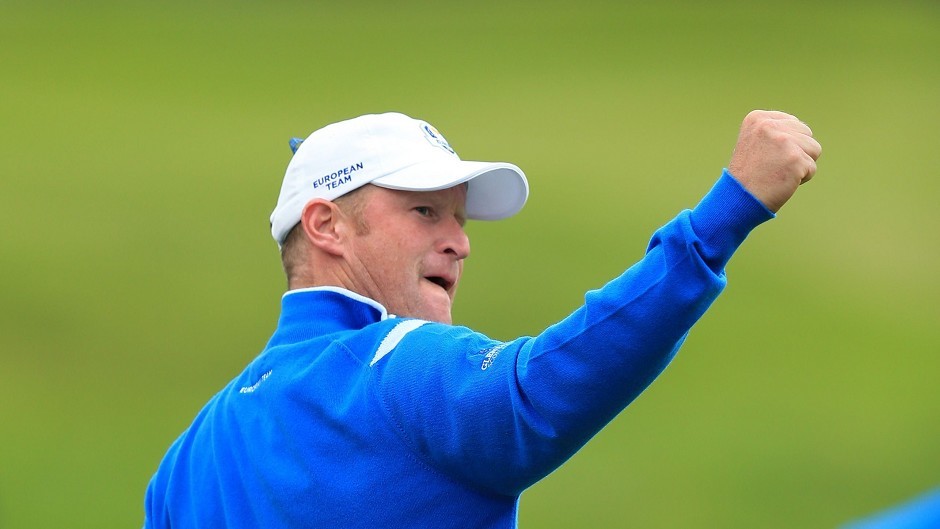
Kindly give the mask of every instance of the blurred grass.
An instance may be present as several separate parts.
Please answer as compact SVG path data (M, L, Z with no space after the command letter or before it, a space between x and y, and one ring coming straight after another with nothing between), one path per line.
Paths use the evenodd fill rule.
M0 249L0 355L4 385L0 416L0 527L99 527L139 525L145 485L168 445L210 396L260 350L274 326L283 280L267 222L288 157L287 138L360 113L397 109L428 120L440 128L465 159L511 160L528 171L532 201L518 217L502 223L471 223L473 250L455 314L457 320L499 338L536 333L578 305L586 289L597 287L640 257L651 232L704 193L727 161L741 117L752 108L782 108L808 121L825 147L817 178L748 241L729 266L730 287L697 327L665 375L566 465L522 496L521 527L828 527L903 499L940 482L940 388L940 312L937 121L940 80L940 11L934 2L768 3L492 2L452 5L428 2L270 3L0 3L0 221L4 227Z

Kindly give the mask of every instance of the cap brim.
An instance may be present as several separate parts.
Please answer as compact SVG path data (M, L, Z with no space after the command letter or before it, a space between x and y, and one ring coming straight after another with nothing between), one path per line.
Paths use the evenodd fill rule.
M415 164L385 176L375 179L370 183L385 188L412 191L432 191L449 188L467 182L468 186L466 207L468 218L479 220L498 220L512 216L522 209L528 197L528 182L522 170L513 164L502 162L487 162L441 159Z

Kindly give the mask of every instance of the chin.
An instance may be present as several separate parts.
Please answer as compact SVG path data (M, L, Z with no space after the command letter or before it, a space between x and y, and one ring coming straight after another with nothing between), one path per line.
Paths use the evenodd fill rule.
M399 317L419 319L437 323L452 324L452 316L450 308L426 306L420 306L418 307L402 308L397 311L387 307L389 313Z
M452 322L452 314L449 306L446 308L428 308L424 311L425 315L421 318L426 320L450 325Z
M435 321L442 324L451 325L452 323L452 316L449 314L444 317L434 320Z
M443 314L437 311L432 311L424 316L418 318L434 322L450 325L452 322L452 317L450 312Z
M446 324L452 324L452 299L446 295L441 291L425 297L419 301L414 311L417 314L409 314L409 316L429 321Z

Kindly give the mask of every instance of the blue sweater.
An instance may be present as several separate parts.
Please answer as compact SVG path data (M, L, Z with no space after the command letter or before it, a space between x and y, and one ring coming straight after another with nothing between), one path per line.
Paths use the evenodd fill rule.
M841 529L937 529L940 525L940 487L926 492L915 498L864 519L845 525Z
M378 303L338 288L307 289L285 293L278 328L263 351L240 375L213 397L169 450L146 491L146 528L228 527L436 527L515 528L519 494L558 467L638 396L670 362L685 336L723 288L725 264L753 227L774 216L725 172L696 208L683 212L655 233L644 258L601 289L586 293L584 305L537 336L501 342L464 327L393 317Z

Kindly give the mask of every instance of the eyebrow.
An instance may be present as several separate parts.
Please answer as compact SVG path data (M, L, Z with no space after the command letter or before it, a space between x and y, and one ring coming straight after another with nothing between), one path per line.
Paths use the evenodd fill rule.
M450 200L445 200L439 196L435 197L429 195L434 192L406 191L407 200L409 204L425 204L434 207L437 211L450 210ZM459 208L453 213L461 227L465 226L468 220L465 206Z

